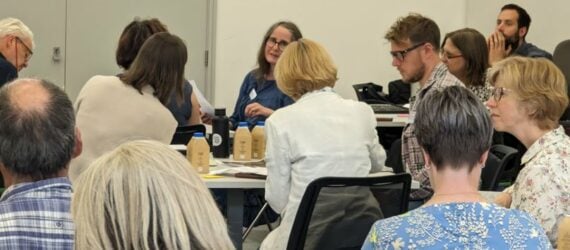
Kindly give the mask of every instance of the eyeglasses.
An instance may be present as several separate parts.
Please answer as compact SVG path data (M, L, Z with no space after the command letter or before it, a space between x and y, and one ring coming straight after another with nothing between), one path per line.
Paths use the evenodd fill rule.
M493 98L496 102L499 102L504 95L508 92L511 92L511 90L507 88L503 87L491 87L491 91Z
M20 39L22 38L20 38L16 36L17 37L15 37L18 42L22 45L23 45L26 50L27 50L27 54L25 56L26 61L30 60L33 54L33 51Z
M285 41L277 41L277 39L273 37L269 37L266 43L269 47L273 47L277 44L280 51L282 51L288 46L289 42Z
M400 61L403 61L405 57L406 54L415 49L425 44L425 42L421 43L419 43L409 48L399 51L390 51L390 55L391 54L393 58L395 58Z
M462 54L454 55L451 54L447 52L443 51L442 51L440 55L441 59L447 60L460 57L464 56Z

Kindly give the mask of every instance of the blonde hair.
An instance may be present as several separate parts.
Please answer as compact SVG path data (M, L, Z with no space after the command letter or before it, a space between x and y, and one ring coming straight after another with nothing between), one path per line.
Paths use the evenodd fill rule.
M488 80L494 86L499 77L504 81L504 87L513 90L525 109L529 112L529 117L537 122L540 129L552 129L558 126L558 121L561 116L568 105L568 100L566 83L565 78L561 71L549 60L542 58L528 58L517 56L513 56L501 61L493 66L488 73Z
M288 45L276 64L275 71L275 75L278 87L281 91L295 100L299 99L304 94L312 91L321 89L328 86L332 88L337 80L337 69L330 56L322 46L315 42L308 39L300 39Z
M125 143L97 159L75 182L74 192L71 209L76 228L75 249L234 249L229 238L225 222L209 191L196 172L181 154L158 142L147 140L140 140Z

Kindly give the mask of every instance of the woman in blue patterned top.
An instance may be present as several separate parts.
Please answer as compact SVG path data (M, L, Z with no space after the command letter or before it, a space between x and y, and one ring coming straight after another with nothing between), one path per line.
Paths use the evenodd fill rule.
M487 110L474 94L465 88L452 86L426 96L418 105L415 121L417 138L422 149L431 184L434 189L434 194L430 200L421 207L406 214L378 221L373 226L362 248L365 249L551 249L551 246L542 228L532 217L522 211L506 209L485 201L477 191L482 168L486 160L491 143L493 127Z
M299 29L294 23L286 21L281 21L272 25L265 34L258 53L257 60L257 68L248 73L242 83L233 113L230 117L230 121L232 129L236 129L239 122L243 121L247 121L250 127L253 127L257 121L263 121L272 114L275 110L293 103L293 100L278 89L275 81L274 72L275 65L281 54L287 45L292 42L302 38L302 35Z

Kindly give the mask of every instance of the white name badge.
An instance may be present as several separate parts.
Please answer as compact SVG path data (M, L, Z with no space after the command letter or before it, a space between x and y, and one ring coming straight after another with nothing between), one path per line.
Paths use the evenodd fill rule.
M252 89L249 94L249 96L250 100L256 99L254 98L258 95L257 94L255 89Z

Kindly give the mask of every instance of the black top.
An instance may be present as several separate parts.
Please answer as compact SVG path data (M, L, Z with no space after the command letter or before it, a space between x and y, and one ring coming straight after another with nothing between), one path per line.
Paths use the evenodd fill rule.
M0 87L1 87L6 83L18 77L18 75L17 68L8 61L7 61L5 57L0 53Z

